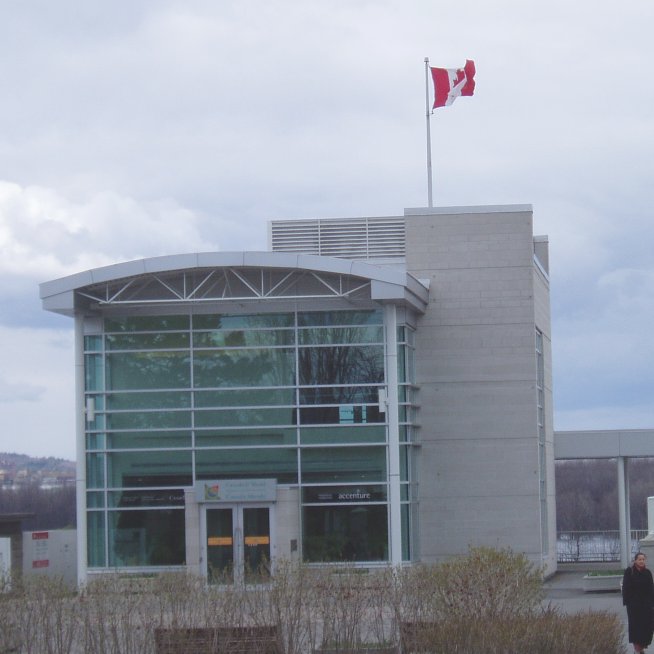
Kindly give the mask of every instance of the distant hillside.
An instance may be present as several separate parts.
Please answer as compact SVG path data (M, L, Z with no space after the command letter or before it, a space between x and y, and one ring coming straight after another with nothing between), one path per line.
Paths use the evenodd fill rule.
M13 453L0 453L0 513L25 513L33 515L23 521L23 529L27 531L33 530L66 528L75 526L75 462L53 457L34 457Z
M60 458L50 457L33 457L23 454L0 452L0 466L4 466L8 465L21 467L25 467L36 470L48 469L53 470L59 470L63 471L75 469L75 462Z
M33 457L23 454L0 452L0 487L8 487L35 484L41 486L52 486L63 485L74 482L76 466L74 462L59 458L51 457Z

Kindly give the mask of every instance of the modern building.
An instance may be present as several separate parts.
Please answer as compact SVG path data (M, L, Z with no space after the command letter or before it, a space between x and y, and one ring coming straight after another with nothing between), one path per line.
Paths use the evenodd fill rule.
M533 236L531 205L409 209L400 217L272 221L269 233L271 251L181 254L102 267L40 285L44 309L74 317L76 338L79 578L116 569L139 572L184 568L206 576L256 574L283 558L315 563L347 562L362 566L438 561L466 551L470 545L509 546L552 572L556 567L549 296L547 238Z

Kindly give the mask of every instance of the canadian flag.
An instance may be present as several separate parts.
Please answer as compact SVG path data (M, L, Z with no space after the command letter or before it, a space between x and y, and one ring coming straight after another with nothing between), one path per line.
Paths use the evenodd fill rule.
M475 73L475 65L473 60L466 60L465 68L453 69L435 68L431 66L431 72L434 85L435 97L433 108L436 108L451 105L458 96L473 96L475 85L474 77Z

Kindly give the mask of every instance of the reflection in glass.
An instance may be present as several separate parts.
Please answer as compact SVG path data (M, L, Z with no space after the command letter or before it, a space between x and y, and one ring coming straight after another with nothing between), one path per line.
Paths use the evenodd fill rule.
M322 326L382 324L383 319L381 310L360 311L362 310L353 310L349 311L332 311L306 312L298 313L298 326Z
M205 350L198 350L194 356L194 379L196 387L247 386L287 386L295 384L295 350L290 348L268 349L242 349L209 351Z
M148 411L110 413L106 415L107 421L106 428L117 430L125 429L129 430L144 429L169 429L191 427L191 413L188 411L168 411L164 410L154 411Z
M233 581L234 547L233 508L213 508L206 510L207 556L207 568L210 583L224 583Z
M196 430L196 447L221 447L257 445L293 445L297 443L297 428L289 428L269 427L262 429L251 428L241 429L220 429Z
M338 344L377 343L383 343L383 326L356 327L338 327L304 328L299 330L298 335L300 345Z
M172 451L149 451L115 452L107 454L108 473L110 486L116 488L187 486L192 485L191 450L174 450Z
M347 506L304 506L303 511L303 559L308 562L350 561L355 562L388 560L388 529L386 505L351 505Z
M97 511L87 511L87 553L89 566L94 567L102 567L106 566L105 533L105 519L106 513Z
M370 443L385 443L386 439L386 430L384 426L372 425L363 425L359 426L303 427L300 432L300 437L302 445L321 444Z
M378 403L379 395L379 386L346 386L324 387L314 387L300 387L300 404L367 404Z
M173 349L188 348L189 344L189 332L178 333L174 332L167 333L141 334L108 334L105 339L106 346L107 350L130 350Z
M384 446L376 447L313 448L301 449L302 479L305 483L374 481L386 482L386 450Z
M133 390L179 388L190 387L190 356L188 352L132 352L130 353L111 353L106 355L107 375L108 383L110 390Z
M191 404L191 393L180 391L166 391L136 392L112 392L107 394L107 406L108 410L125 410L179 408L190 408Z
M85 357L85 391L100 391L104 390L103 357L99 354L87 354Z
M233 478L237 479L256 478L275 478L280 483L297 483L297 454L295 448L245 448L232 450L222 449L215 450L207 449L197 449L196 454L196 475L198 479L218 479Z
M109 566L176 566L185 564L185 530L183 509L170 509L154 510L126 510L109 512Z
M293 425L296 421L296 412L294 408L277 408L257 409L253 408L246 411L239 409L201 410L195 411L195 426L199 428L204 427L254 426L275 425Z
M201 314L193 316L193 326L194 330L215 330L220 329L231 330L265 328L275 328L292 327L294 323L294 314L290 313L273 313L269 314L240 315L218 314Z
M300 385L308 385L357 384L382 383L384 379L383 347L374 345L368 346L345 346L300 348L298 352L299 361Z
M291 329L283 330L243 330L229 331L225 330L206 332L195 332L193 336L193 343L195 348L212 348L223 347L227 348L253 346L274 346L293 345L295 342L295 331Z
M188 330L190 325L189 316L181 315L173 315L169 316L132 316L108 318L105 319L105 332L127 332L150 331L155 332L181 330Z
M190 431L156 431L131 432L112 432L107 435L107 449L134 449L138 448L158 450L168 448L190 448L192 443Z
M295 405L295 388L284 388L280 389L268 388L259 389L253 388L245 389L224 389L208 391L199 391L194 393L195 408L266 406L277 405Z

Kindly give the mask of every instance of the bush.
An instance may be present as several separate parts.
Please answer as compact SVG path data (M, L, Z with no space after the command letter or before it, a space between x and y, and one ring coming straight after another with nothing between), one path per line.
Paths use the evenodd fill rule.
M27 578L0 597L0 651L14 651L21 654L155 654L155 635L158 631L236 627L276 627L285 654L306 654L325 646L335 651L355 651L363 645L392 645L402 641L405 652L433 654L555 654L580 651L596 654L622 654L622 622L613 613L593 612L568 615L544 606L541 573L522 555L506 550L474 548L464 557L441 564L365 571L351 567L315 568L280 561L269 584L253 586L207 586L204 579L178 572L149 577L106 575L95 579L77 595L69 592L62 583L43 577Z
M617 615L606 612L590 612L567 615L548 607L535 615L517 615L495 619L470 620L460 616L445 618L437 623L423 624L421 629L414 633L415 638L406 651L434 654L510 654L556 654L568 652L586 652L594 654L619 654L624 653L622 625Z
M528 615L539 608L543 598L542 571L531 564L525 555L515 553L508 549L499 550L485 547L470 548L468 555L437 565L421 565L401 570L395 592L395 611L398 622L431 622L459 617L477 620L497 619L520 615Z

